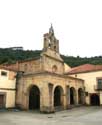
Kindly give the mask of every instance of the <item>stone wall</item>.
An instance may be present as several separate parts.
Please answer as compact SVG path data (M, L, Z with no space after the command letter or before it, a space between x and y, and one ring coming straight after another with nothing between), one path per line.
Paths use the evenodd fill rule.
M35 85L39 88L40 92L40 111L45 112L53 112L55 111L54 102L54 91L57 86L61 88L62 94L61 93L62 107L63 109L67 109L69 106L69 100L70 98L67 92L67 88L74 87L76 91L76 104L77 106L78 93L78 89L81 88L84 90L84 85L82 80L74 79L70 77L68 79L68 77L55 74L47 73L43 73L41 74L36 75L22 76L19 80L19 82L17 88L17 102L16 100L17 105L18 105L23 109L24 109L28 110L29 108L29 88L34 85Z
M20 62L19 65L19 71L24 71L26 73L36 72L41 71L41 65L40 67L41 62L40 64L40 59L37 60L25 61Z

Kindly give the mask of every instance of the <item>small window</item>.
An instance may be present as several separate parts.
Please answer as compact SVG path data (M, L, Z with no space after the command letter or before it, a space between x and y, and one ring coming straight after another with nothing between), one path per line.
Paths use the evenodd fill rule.
M54 50L56 50L56 46L54 46Z
M98 85L102 85L102 79L98 79L98 81L97 79Z
M57 70L57 66L55 64L52 68L52 72L55 73Z
M1 76L7 76L7 72L3 71L1 71Z
M75 74L76 79L77 78L77 74Z
M90 94L87 92L85 92L85 95L88 96Z
M49 42L49 48L51 48L51 44Z

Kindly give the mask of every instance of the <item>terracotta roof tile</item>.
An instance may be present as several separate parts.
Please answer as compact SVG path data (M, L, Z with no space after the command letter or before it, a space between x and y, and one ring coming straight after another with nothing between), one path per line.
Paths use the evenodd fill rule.
M88 72L95 71L102 70L102 65L95 65L89 64L85 64L77 67L72 68L71 70L66 73L67 74L72 74L79 73Z
M17 72L17 69L11 68L4 66L0 66L0 70L1 69L12 71Z

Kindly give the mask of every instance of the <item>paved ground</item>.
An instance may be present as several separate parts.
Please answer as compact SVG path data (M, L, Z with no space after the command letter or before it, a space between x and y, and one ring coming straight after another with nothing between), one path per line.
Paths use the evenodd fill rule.
M52 114L41 114L37 112L29 111L31 112L19 111L8 111L8 112L6 111L0 112L0 125L102 125L102 107L79 107L81 108L76 108L69 110L62 111Z

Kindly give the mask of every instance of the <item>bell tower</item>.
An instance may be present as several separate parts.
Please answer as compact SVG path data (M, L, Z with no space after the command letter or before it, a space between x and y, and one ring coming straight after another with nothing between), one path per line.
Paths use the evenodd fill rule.
M44 35L44 40L43 44L44 42L43 48L43 52L42 50L41 57L43 58L41 58L43 63L42 64L42 70L47 71L52 73L63 74L64 72L64 62L60 55L59 50L59 42L56 38L54 32L53 26L51 25L50 29L49 27L49 32L45 34Z
M46 51L48 48L51 49L51 50L57 52L55 53L59 53L59 40L57 40L55 36L54 31L52 24L51 23L51 27L49 29L49 33L44 34L44 46L43 50Z

